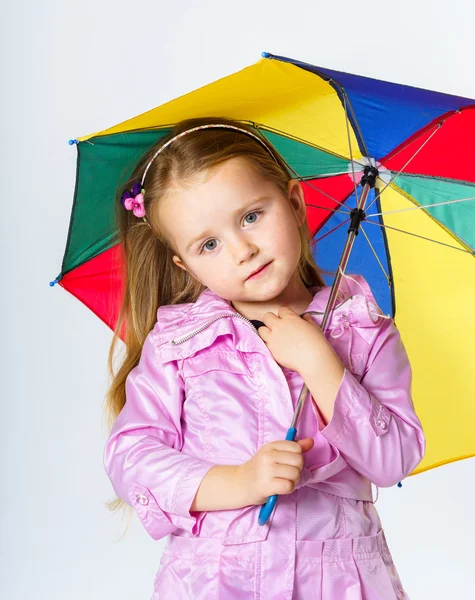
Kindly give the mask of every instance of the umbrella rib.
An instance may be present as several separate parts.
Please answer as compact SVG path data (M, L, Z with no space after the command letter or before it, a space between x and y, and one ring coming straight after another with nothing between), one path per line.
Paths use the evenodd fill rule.
M390 279L383 266L377 254L368 237L361 224L360 225L360 229L363 233L374 255L382 270L387 281L388 285L390 285Z
M341 207L346 208L345 204L346 203L342 202L316 187L316 186L312 184L307 181L305 181L305 183L315 190L328 198L341 206ZM327 210L331 210L335 212L345 212L345 214L350 214L350 211L338 211L333 209L329 209ZM307 204L309 205L307 206L317 206L315 205Z
M322 190L321 190L298 174L292 166L281 156L279 156L288 169L290 171L294 174L296 179L300 181L305 183L318 192L327 197L334 202L338 204L342 207L345 205L343 203ZM261 127L261 124L255 123L256 122L246 121L253 126L258 130L262 129L263 130L271 131L271 128L265 127ZM272 130L274 131L280 133L286 137L290 138L293 137L283 133L278 130ZM303 142L314 147L318 147L314 145ZM297 137L293 139L298 139Z
M355 173L352 148L350 131L349 130L349 120L347 108L347 98L345 90L343 90L344 107L345 115L345 119L349 148L351 164L353 178L354 189L357 206L359 206L359 197L357 191L356 177Z
M335 177L341 175L348 175L348 171L337 171L329 173L324 173L313 176L310 177L313 179L326 179L330 177ZM355 160L354 162L363 168L364 168L365 165ZM306 179L303 175L302 180Z
M355 197L358 205L359 198L357 190L356 178L354 169L355 163L364 166L353 158L351 139L349 128L349 120L347 108L347 96L344 90L343 91L345 118L349 148L352 171L353 171L353 180ZM343 207L344 203L326 193L304 179L281 157L283 161L296 177L296 178L305 183L318 192L322 194ZM342 211L333 211L337 213ZM253 126L257 126L254 122ZM346 214L350 214L349 210Z
M372 217L391 214L423 209L450 204L468 201L475 200L475 196L471 196L473 197L469 197L461 199L453 200L437 203L425 205L415 206L407 208L390 211L383 212L379 213L375 213L367 215L367 217Z
M352 213L349 211L345 211L337 210L333 208L316 205L308 203L306 203L306 207L316 208L328 211L334 213L345 214L349 215Z
M338 204L342 207L345 205L337 199L331 196L327 193L321 190L298 174L292 166L281 156L282 160L287 167L295 176L295 178L302 182L304 182L312 188L323 195L327 197L334 202ZM283 135L284 137L292 138L317 148L323 150L317 146L304 141L284 133L279 130L274 129L273 131ZM272 129L268 127L262 127L261 125L254 122L247 122L253 125L257 129L261 129L271 131Z
M342 207L345 207L345 204L322 190L318 188L313 184L299 176L297 172L281 157L283 161L287 166L294 174L296 179L302 182L303 182L321 194L325 196Z
M424 147L432 138L435 134L441 127L443 125L443 121L439 123L432 133L427 139L416 151L408 160L392 179L386 184L379 192L370 204L366 208L367 211L375 203L379 199L386 188L393 183L396 178L400 175L407 166Z
M259 129L279 134L283 137L289 139L296 141L305 145L316 149L328 155L330 155L340 159L344 161L348 161L348 157L339 154L328 149L311 142L307 140L294 135L261 123L256 123L255 121L241 120L241 122L247 123L253 126L257 129Z
M365 156L369 157L369 153L361 130L355 113L350 99L347 95L345 91L345 96L347 97L348 104L350 111L352 115L360 138L364 148Z
M367 220L365 220L365 223L370 223L378 226L384 228L389 229L410 235L428 241L441 245L445 246L452 249L462 251L475 256L475 251L471 250L467 250L462 248L458 248L442 242L423 236L410 232L379 223Z
M427 128L423 128L419 134L415 134L409 137L405 144L401 145L397 151L393 153L395 154L390 153L386 157L381 159L381 161L386 161L392 159L405 149L410 145L415 142L427 132ZM443 124L447 120L453 117L458 114L461 114L461 110L457 108L454 113L444 117L437 125L439 126Z
M315 244L319 242L332 233L338 229L346 223L347 223L351 220L349 219L348 219L344 221L331 230L329 231L319 238L315 240Z
M326 81L331 85L336 88L338 88L337 93L340 98L344 98L345 112L348 121L347 105L349 108L351 113L354 120L354 126L356 127L356 131L362 143L365 156L369 157L369 153L359 124L351 102L351 99L347 96L345 88L337 81L331 77L322 73L315 71L320 77ZM360 165L364 167L366 165Z
M237 119L242 123L246 123L258 129L278 134L285 138L293 140L318 150L328 155L333 156L342 160L347 161L348 157L339 154L302 138L285 132L276 128L245 119ZM155 127L154 126L137 128L132 130L128 130L127 133L139 133L145 131L158 131L170 129L174 127L177 123L171 123L163 126ZM107 134L108 136L117 134ZM93 145L92 142L88 142ZM358 161L354 161L358 164Z

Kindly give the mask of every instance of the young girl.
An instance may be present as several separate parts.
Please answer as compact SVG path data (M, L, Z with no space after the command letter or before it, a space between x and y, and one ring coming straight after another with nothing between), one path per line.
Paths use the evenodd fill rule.
M312 258L303 192L299 181L291 178L279 154L255 129L238 121L209 119L183 121L139 162L118 205L126 271L124 300L111 350L110 363L118 332L125 331L126 357L108 393L107 406L113 425L104 452L105 470L118 497L111 508L130 503L153 540L169 536L154 583L153 600L270 599L386 600L407 598L395 569L373 501L371 482L382 488L396 484L416 467L425 453L425 438L411 399L411 368L397 328L389 317L382 315L365 279L361 275L345 276L325 336L320 327L330 292ZM304 382L310 391L298 425L298 441L284 441ZM261 507L272 494L280 495L274 512L263 526L257 522Z

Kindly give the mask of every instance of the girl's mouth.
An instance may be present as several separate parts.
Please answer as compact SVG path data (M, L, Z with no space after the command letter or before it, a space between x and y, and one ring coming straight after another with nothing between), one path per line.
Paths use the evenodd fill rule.
M256 278L260 276L266 272L268 268L272 261L271 261L265 265L258 271L248 277L247 280Z

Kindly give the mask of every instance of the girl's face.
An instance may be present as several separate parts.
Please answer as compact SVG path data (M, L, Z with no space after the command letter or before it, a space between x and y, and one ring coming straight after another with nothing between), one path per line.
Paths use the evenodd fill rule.
M176 265L185 270L218 295L232 302L236 309L241 306L244 313L249 312L256 303L272 304L272 300L288 305L296 301L308 301L311 296L299 277L298 266L301 249L298 227L305 219L306 211L303 193L299 181L289 181L288 197L283 196L276 185L259 177L243 157L236 157L203 174L188 188L174 187L161 202L158 211L158 217L168 239L177 253L173 258ZM250 278L251 273L270 263L262 273Z

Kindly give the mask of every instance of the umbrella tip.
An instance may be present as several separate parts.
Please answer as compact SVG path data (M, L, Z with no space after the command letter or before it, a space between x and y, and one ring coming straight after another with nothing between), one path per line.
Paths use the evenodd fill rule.
M70 139L68 142L69 145L78 144L78 140L76 139Z
M261 56L264 58L270 58L271 56L271 54L267 52L265 52L265 51L261 53Z
M50 282L49 283L50 287L52 287L59 282L59 279L58 278L54 280Z
M401 488L402 487L402 483L400 482L398 482L397 485L397 487Z

